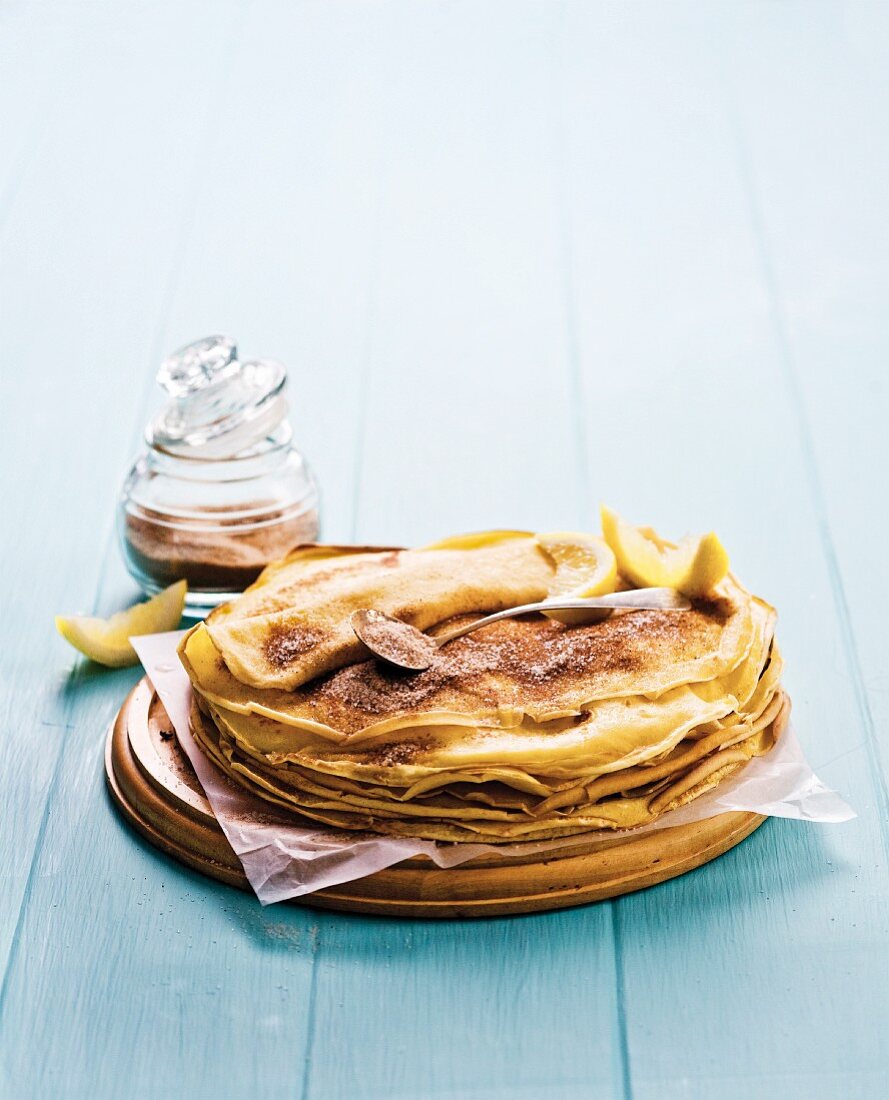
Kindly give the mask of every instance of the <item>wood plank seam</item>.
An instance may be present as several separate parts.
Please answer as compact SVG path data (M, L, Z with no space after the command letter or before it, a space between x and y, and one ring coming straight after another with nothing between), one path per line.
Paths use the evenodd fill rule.
M612 940L615 974L615 1026L617 1035L616 1070L623 1100L633 1100L631 1057L628 1034L626 1007L626 983L624 965L620 910L621 898L609 900L611 936Z

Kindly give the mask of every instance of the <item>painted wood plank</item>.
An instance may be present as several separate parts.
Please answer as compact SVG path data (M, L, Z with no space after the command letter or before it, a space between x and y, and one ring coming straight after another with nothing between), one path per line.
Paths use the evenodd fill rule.
M9 1029L8 1074L25 1091L116 1097L123 1081L136 1097L164 1094L277 1096L298 1094L305 1074L302 1055L318 926L313 913L296 907L263 912L253 898L192 876L146 849L114 818L103 795L100 764L102 732L133 674L91 676L77 685L68 739L7 987L4 1020L22 1022ZM342 14L315 8L268 8L220 28L237 31L235 47L224 62L228 73L263 73L262 82L217 80L208 111L183 122L193 153L188 200L162 222L176 241L162 302L155 303L150 372L162 350L205 331L228 330L239 336L246 354L275 354L294 365L294 420L323 478L333 537L346 538L351 521L357 382L366 345L366 306L373 225L365 184L374 138L358 108L373 101L374 74L365 65L361 20L343 35ZM207 46L199 20L185 25L172 7L163 18L163 33L179 35L186 56ZM113 551L105 571L98 605L110 609L119 598L121 571ZM163 134L142 135L150 155L162 163ZM210 74L193 68L194 81L214 87ZM30 1056L36 1042L47 1054L39 1064ZM226 43L206 55L217 67ZM150 96L153 82L140 74L141 92ZM331 407L330 421L306 414ZM93 1032L103 1036L100 1046L84 1041ZM77 1019L68 1006L77 995ZM71 829L87 806L80 829Z
M363 374L369 356L371 296L378 247L379 173L385 38L393 30L377 6L264 4L250 10L244 22L229 78L224 83L212 151L207 150L193 230L185 247L182 271L164 340L172 347L206 332L226 331L235 335L245 356L274 356L289 365L290 418L297 442L316 471L322 490L322 535L331 541L348 541L352 527L356 447L359 434Z
M873 598L888 574L881 543L886 514L874 482L889 465L884 423L889 413L889 393L885 384L885 355L889 334L884 307L889 289L889 213L880 184L889 169L889 87L885 68L889 55L889 13L883 7L846 6L821 30L813 44L789 71L743 47L734 52L733 100L738 119L739 154L743 158L760 248L769 270L774 323L782 345L786 372L798 395L798 414L834 563L834 582L842 618L847 619L859 669L854 687L861 700L867 743L857 747L869 757L876 779L884 778L873 809L889 822L889 804L885 792L889 763L879 736L887 715L880 686L885 664L885 645L879 625L880 601ZM777 118L767 107L776 88L786 107ZM797 137L791 149L783 139L791 124ZM736 92L739 80L752 90L741 98ZM762 66L768 66L769 81L761 78ZM781 26L785 41L791 29Z
M287 994L288 973L312 948L257 920L255 902L219 888L217 907L194 891L196 882L135 842L113 817L101 784L101 751L104 729L134 674L87 671L46 684L46 649L51 646L51 616L65 597L90 603L108 537L115 489L142 422L145 369L154 370L165 304L195 177L195 153L212 105L215 74L190 68L200 90L186 105L171 84L168 103L157 96L156 69L159 59L184 70L200 46L222 55L233 25L230 17L209 34L201 12L190 20L171 5L152 17L87 27L78 22L81 41L71 56L71 76L88 69L94 90L58 121L63 140L48 144L54 159L35 164L35 180L19 193L30 201L17 220L16 250L4 251L5 274L19 292L5 298L18 309L22 369L4 403L21 474L19 509L35 520L15 528L6 575L25 569L30 583L17 590L10 610L26 639L8 673L20 689L4 724L4 747L23 746L3 787L17 810L3 836L19 859L36 843L37 860L27 881L3 997L3 1057L0 1091L9 1096L118 1096L122 1087L137 1097L175 1093L188 1065L207 1082L202 1060L224 1068L226 1085L250 1087L257 1079L257 1060L268 1063L280 1029L277 1005ZM271 940L263 950L268 980L262 1011L238 992L237 951L258 929ZM59 287L79 287L85 271L103 291L73 294L70 307L54 306L57 327L47 333L31 315L32 301ZM233 1028L263 1034L230 1063L231 1035L225 1028L194 1029L230 1002ZM46 221L46 190L57 157L71 174L58 224ZM33 510L61 494L59 528L51 533ZM110 570L98 599L109 610L121 571ZM37 423L32 413L34 375L47 365ZM195 943L216 955L215 972L196 960ZM29 447L34 430L44 430L50 454ZM17 879L7 873L12 922ZM146 242L134 253L134 225L146 232ZM52 753L61 746L61 767L52 781ZM263 988L260 966L251 966L253 988ZM47 739L43 752L34 752L35 732ZM60 261L52 248L57 237L66 243ZM167 155L181 165L172 183ZM276 956L281 943L294 950L286 960ZM118 288L109 286L106 254ZM51 795L41 820L38 799L45 798ZM59 642L55 658L70 665ZM135 179L119 178L124 164ZM114 97L128 79L129 93Z
M506 22L499 6L400 7L381 69L386 71L379 256L355 532L358 540L416 543L450 532L494 526L560 528L582 525L586 517L565 298L558 186L552 144L552 43L556 9L522 4ZM308 1097L621 1096L622 1075L610 908L602 905L581 913L428 927L414 922L347 921L328 915L320 919L305 1093Z
M50 132L44 122L59 91L59 81L63 78L64 66L59 63L63 46L60 23L47 26L45 21L34 22L25 3L5 4L0 10L0 73L4 74L0 86L0 219L0 234L13 206L18 189L31 162Z
M780 636L800 733L815 763L863 812L859 821L833 830L774 821L716 865L617 904L619 961L625 1000L631 1089L634 1096L798 1096L849 1091L877 1096L888 1072L882 1036L887 881L880 823L872 814L874 782L863 754L834 759L864 737L821 531L821 519L773 319L774 304L753 222L723 77L724 41L738 42L774 74L829 37L829 7L813 22L798 9L762 8L722 25L695 8L636 7L623 18L603 23L593 8L572 8L565 30L565 103L572 116L568 162L580 349L589 416L604 406L632 409L632 422L616 416L591 436L591 483L620 509L677 533L714 525L731 548L738 574L780 607ZM776 119L785 105L773 82L761 94ZM761 70L737 89L744 101Z
M9 851L0 885L0 955L5 963L30 871L32 854L46 823L46 802L59 754L71 728L75 661L51 627L54 613L91 609L104 550L110 536L116 489L135 438L134 427L157 314L179 228L178 212L189 183L181 176L172 177L150 146L161 137L170 155L188 165L190 129L205 110L203 95L171 120L176 95L153 86L159 57L178 67L188 62L184 49L168 44L164 22L143 13L109 28L96 12L32 11L21 44L26 48L42 26L50 42L57 31L69 41L58 72L46 77L78 90L77 95L56 97L42 124L41 145L34 159L25 159L6 222L0 258L5 368L0 375L4 511L8 518L0 550L5 578L4 617L18 643L3 649L4 680L15 690L3 695L2 783L7 804L16 807L3 832ZM135 55L126 52L127 39L141 43ZM156 215L153 227L146 223L146 210Z
M324 914L319 918L312 1024L307 1054L306 1097L359 1097L371 1099L420 1097L569 1097L621 1095L622 1073L609 907L606 903L574 912L475 922L353 921Z
M4 618L34 644L0 656L25 691L3 716L4 749L51 720L47 755L26 768L9 752L17 852L38 849L0 1015L5 1047L0 1079L11 1095L158 1095L354 1095L359 1080L371 1095L750 1095L876 1095L885 1078L877 984L886 955L884 859L853 685L793 398L774 325L777 304L792 322L793 351L809 370L802 383L828 513L871 705L880 706L879 624L861 576L881 566L855 536L855 513L875 514L874 489L849 477L878 447L882 276L864 213L810 245L805 212L833 212L832 197L864 179L862 145L881 85L878 26L830 7L731 7L728 25L698 7L568 5L561 29L544 5L401 5L251 5L223 71L243 78L202 86L195 57L223 57L229 23L206 20L207 7L128 8L122 25L103 4L78 6L68 72L92 71L48 121L44 147L25 149L10 250L1 254L14 360L54 366L40 423L56 457L23 467L34 515L40 493L59 495L76 550L64 553L23 523L3 545L5 573L44 581L12 592ZM117 466L124 463L149 373L160 351L205 329L232 329L249 353L276 354L297 366L297 425L328 489L328 535L413 540L492 522L561 526L587 521L600 494L638 518L680 528L714 524L729 544L741 575L779 604L799 727L818 764L835 756L839 730L852 744L825 772L864 812L841 832L772 823L713 867L614 907L471 926L364 921L256 903L177 869L136 842L111 816L101 790L98 736L132 674L86 675L60 693L45 682L46 622L66 593L91 602ZM113 432L72 455L63 438L67 419L105 424L79 378L62 373L69 327L80 345L103 343L88 362L117 412ZM812 157L842 136L857 110L843 168L797 205L805 162L780 151L783 117L809 136ZM3 374L8 453L28 455L27 387ZM830 373L852 333L865 351L862 395L839 394ZM864 428L843 463L817 443L834 409ZM837 31L874 93L837 100ZM188 60L194 84L173 84L160 128L157 59ZM440 451L460 441L456 459L405 463L399 441ZM766 143L751 147L755 187L745 180L736 137L752 124ZM126 590L112 554L97 601L109 610ZM821 75L833 74L810 109L791 80ZM730 61L751 113L732 112L723 68ZM11 876L2 914L17 914L25 883ZM553 445L540 457L521 444L539 424ZM808 272L840 257L829 295ZM744 436L725 424L726 393L743 414ZM768 247L756 238L750 195L760 202ZM61 11L54 5L22 21L29 32ZM65 750L52 801L44 798L62 740ZM632 420L602 419L608 404L632 407ZM130 227L151 214L135 256ZM107 167L94 194L86 166ZM62 323L46 332L46 296ZM46 173L50 166L71 172L63 188ZM121 120L135 109L139 146ZM778 304L762 261L778 272ZM778 62L799 54L782 82ZM242 153L241 173L219 169Z
M361 539L420 541L452 530L507 526L553 528L582 522L587 510L579 461L584 426L577 419L570 333L566 322L560 197L554 167L551 48L558 12L546 4L514 4L515 21L504 23L502 6L451 5L433 11L398 7L386 92L389 127L383 152L379 274L357 524ZM547 441L543 452L521 442L533 434Z

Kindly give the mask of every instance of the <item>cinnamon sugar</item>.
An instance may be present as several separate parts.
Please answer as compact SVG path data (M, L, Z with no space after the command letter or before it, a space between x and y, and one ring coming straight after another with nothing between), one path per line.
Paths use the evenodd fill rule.
M703 601L690 612L640 611L618 614L600 623L571 627L537 615L499 622L452 642L438 651L430 668L419 672L405 672L375 661L351 665L306 684L300 694L330 722L347 731L384 716L420 711L432 700L437 707L446 707L449 693L474 699L482 710L512 705L520 700L534 705L558 704L559 696L580 677L588 681L615 674L641 672L659 660L658 652L677 659L709 649L733 610L729 601ZM463 615L438 628L443 629L471 619Z
M354 628L361 639L377 656L401 666L420 669L434 658L436 651L435 643L427 636L420 633L408 623L373 610L366 610L353 617Z
M291 623L286 626L273 626L264 644L264 653L269 663L278 668L285 668L299 657L310 651L324 639L324 632L302 623Z
M432 739L413 739L409 741L383 744L372 748L362 755L362 761L372 766L385 767L395 767L411 763L418 756L433 747Z

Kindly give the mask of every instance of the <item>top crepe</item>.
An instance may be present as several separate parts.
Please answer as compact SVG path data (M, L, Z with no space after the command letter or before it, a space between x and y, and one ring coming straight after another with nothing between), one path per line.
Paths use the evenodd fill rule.
M351 551L347 548L302 547L264 572L256 583L239 599L216 610L207 620L207 630L234 675L245 684L291 691L322 674L365 658L368 652L354 634L349 621L351 611L371 607L404 620L422 630L464 612L491 612L545 598L556 568L531 534L493 533L488 541L474 548L434 548L419 550Z
M501 621L443 646L430 669L411 675L374 661L350 630L349 614L360 607L375 607L436 633L470 616L547 597L557 569L543 544L527 533L496 532L407 551L305 546L269 568L249 591L189 633L180 651L196 693L192 727L201 746L230 776L264 798L335 826L444 840L542 838L593 828L637 826L707 789L774 743L776 717L786 711L779 683L781 660L773 641L775 612L728 575L707 597L694 599L691 610L621 612L599 623L571 626L537 615Z
M268 569L242 597L215 610L206 621L206 630L233 675L244 684L290 692L327 672L362 661L370 655L352 631L348 616L359 608L375 608L426 630L463 613L486 613L546 598L555 574L555 564L531 534L496 534L472 547L438 545L419 550L351 551L347 548L303 547ZM728 578L710 600L699 601L688 615L652 612L614 617L605 632L567 633L565 628L550 630L552 641L564 636L568 643L542 654L530 644L527 653L513 653L511 673L528 681L572 680L578 669L589 670L591 657L598 671L612 674L602 694L622 694L612 677L632 675L634 691L647 680L646 668L659 670L679 660L686 666L668 686L659 682L640 690L663 690L680 682L712 678L736 663L748 638L749 596ZM448 679L464 679L469 669L453 669ZM500 653L491 668L502 669L507 653ZM594 642L596 655L581 651L584 642ZM451 652L466 654L467 648L451 647Z

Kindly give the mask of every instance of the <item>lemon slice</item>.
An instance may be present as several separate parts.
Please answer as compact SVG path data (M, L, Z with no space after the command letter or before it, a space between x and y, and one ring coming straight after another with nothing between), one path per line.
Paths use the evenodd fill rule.
M556 564L556 572L548 590L547 598L582 598L614 592L618 579L615 555L605 541L595 536L571 532L552 532L538 536L538 543ZM567 624L587 621L587 617L571 610L544 612L548 617Z
M106 619L82 616L69 618L57 616L55 622L58 632L76 649L97 663L112 667L121 667L138 663L138 658L128 639L133 636L170 631L177 627L181 618L188 584L184 580L175 583L147 601L137 604Z
M602 528L605 540L615 553L620 573L635 585L642 587L671 587L689 596L701 596L711 591L725 576L729 567L729 560L726 550L714 533L684 539L675 547L666 546L658 540L650 529L641 529L630 524L602 504L601 510Z

